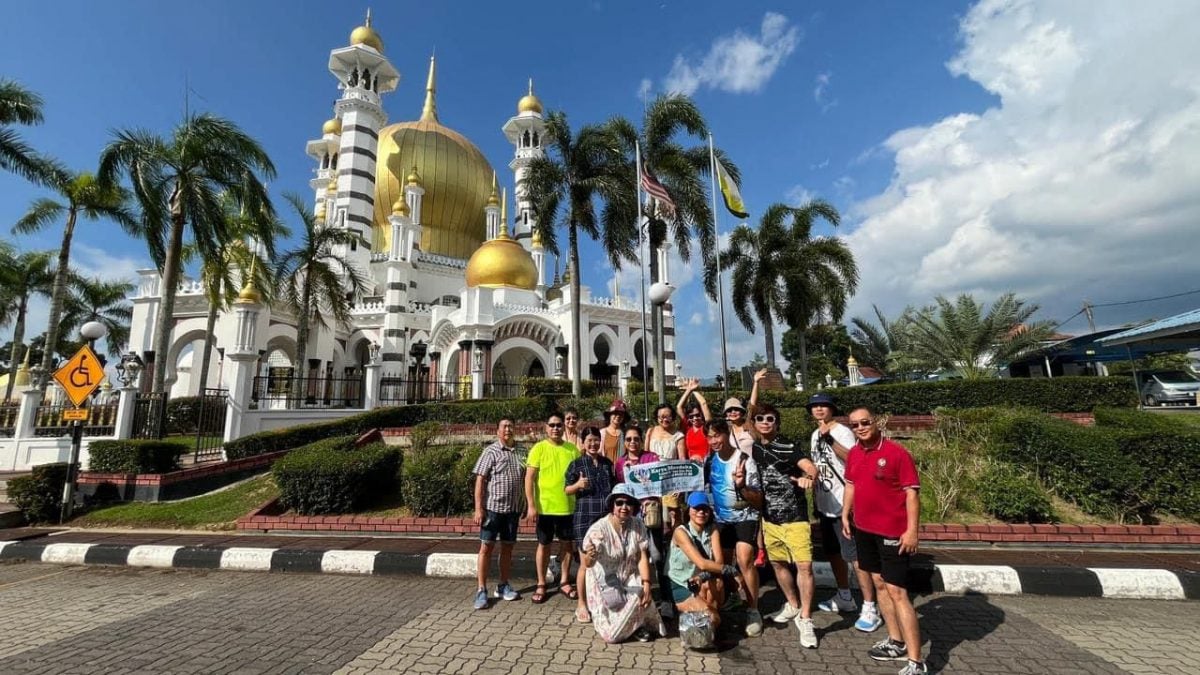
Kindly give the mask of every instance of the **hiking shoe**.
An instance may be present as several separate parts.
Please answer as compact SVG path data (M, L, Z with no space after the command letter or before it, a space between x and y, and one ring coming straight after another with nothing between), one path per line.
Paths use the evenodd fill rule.
M770 616L775 623L785 624L799 617L801 611L800 608L791 606L789 603L785 602L784 606L777 612Z
M745 632L748 637L755 637L761 635L763 628L762 617L759 611L755 609L746 609L746 627Z
M906 666L898 672L898 675L926 675L928 672L928 668L924 662L915 662L910 660Z
M520 594L508 583L506 582L499 585L495 593L494 597L498 599L502 599L506 601L515 601L520 599Z
M827 600L818 604L818 609L825 612L852 613L858 611L858 607L853 598L846 600L836 595Z
M815 649L818 647L818 640L816 636L812 619L806 619L798 617L795 620L795 624L800 633L800 643L803 648Z
M479 610L486 609L488 606L487 590L483 588L477 590L475 597L474 604L474 610Z
M884 623L877 610L878 609L865 607L862 610L858 619L854 624L854 628L862 632L870 633L878 629Z
M887 661L902 660L907 658L907 653L906 646L902 643L893 642L890 638L885 638L874 645L868 652L868 656L877 661Z

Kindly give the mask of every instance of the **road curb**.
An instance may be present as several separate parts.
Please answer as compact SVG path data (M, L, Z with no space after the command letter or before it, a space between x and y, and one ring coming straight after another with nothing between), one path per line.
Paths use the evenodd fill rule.
M72 565L98 565L172 569L199 569L354 575L383 575L412 574L448 578L474 578L477 555L470 553L402 553L368 550L318 550L279 548L136 545L77 543L47 543L39 541L0 541L0 560L23 560ZM1170 600L1200 600L1200 573L1155 569L1010 566L937 564L930 567L917 567L910 572L910 588L915 592L980 593L990 595L1045 595L1061 597L1083 597ZM832 570L827 562L815 562L814 569L818 588L834 588ZM533 556L519 555L513 559L516 576L534 576Z

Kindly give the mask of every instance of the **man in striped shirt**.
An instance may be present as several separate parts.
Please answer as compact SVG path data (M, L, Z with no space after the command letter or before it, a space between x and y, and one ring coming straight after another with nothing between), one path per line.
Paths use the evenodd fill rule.
M492 554L496 541L500 540L499 570L500 582L495 594L496 598L513 601L520 597L509 582L513 549L520 519L520 502L522 485L521 464L515 453L515 425L512 419L504 418L499 422L496 441L485 448L476 463L472 473L476 476L474 495L474 523L480 526L481 545L477 565L478 586L474 606L478 610L488 607L486 582Z

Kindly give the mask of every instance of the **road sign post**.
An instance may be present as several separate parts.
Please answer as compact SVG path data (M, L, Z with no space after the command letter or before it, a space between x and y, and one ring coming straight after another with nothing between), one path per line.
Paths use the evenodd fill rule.
M60 525L71 516L75 478L80 455L83 429L83 422L87 417L87 411L83 409L80 417L80 409L83 404L99 386L104 377L102 364L90 346L85 345L61 366L54 374L54 379L64 390L76 409L64 411L64 418L73 420L72 424L71 447L67 474L63 490L63 498L60 516Z

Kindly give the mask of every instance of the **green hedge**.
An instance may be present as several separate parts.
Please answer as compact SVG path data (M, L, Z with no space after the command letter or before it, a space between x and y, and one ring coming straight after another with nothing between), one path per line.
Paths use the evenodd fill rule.
M7 481L7 498L22 512L26 520L31 523L48 522L57 522L61 512L63 487L68 473L68 464L64 462L33 466L29 476L20 476Z
M430 446L406 456L402 472L402 494L405 505L417 516L444 516L457 515L469 512L473 509L473 476L471 472L482 450L480 446Z
M89 471L104 473L156 474L165 473L177 469L179 457L190 450L190 443L160 440L129 440L97 440L89 444Z
M1048 523L1057 520L1049 497L1046 491L1031 473L1011 464L992 462L975 483L983 509L989 514L1004 522L1013 523Z
M217 409L226 406L223 400L195 396L168 399L165 426L167 435L174 435L195 434L198 430L202 414L209 419L214 419L222 413Z
M1177 430L1169 435L1156 431L1114 430L1109 432L1126 461L1140 465L1142 481L1135 488L1138 502L1144 505L1143 510L1165 512L1200 522L1200 433Z
M560 396L571 396L573 389L572 381L568 379L548 378L527 378L521 380L522 390L522 396L529 397L545 395ZM582 397L587 398L599 395L596 383L591 380L582 380L581 385Z
M399 449L375 442L355 450L353 435L327 439L296 449L275 463L272 471L280 492L280 500L283 505L303 515L311 515L352 512L370 499L393 489L400 460Z

